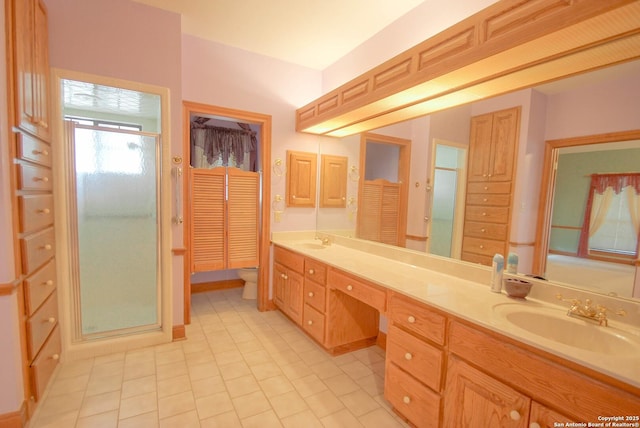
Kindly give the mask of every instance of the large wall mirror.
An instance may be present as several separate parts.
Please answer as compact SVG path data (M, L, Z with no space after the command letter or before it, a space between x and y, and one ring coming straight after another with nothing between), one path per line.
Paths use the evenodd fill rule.
M633 298L638 260L638 197L632 198L630 190L615 193L609 205L610 216L618 223L600 229L597 243L583 251L578 249L593 174L640 174L640 138L596 144L595 137L640 130L640 61L626 63L457 107L371 131L374 135L410 140L411 154L408 164L406 226L404 247L454 258L460 258L461 227L465 201L464 194L466 149L469 143L471 117L515 106L522 106L510 229L509 248L521 255L521 273L536 273L571 286L625 298ZM363 138L360 134L320 143L320 153L347 156L349 165L347 205L344 209L318 210L317 230L358 238L363 183L372 165L362 154ZM549 171L545 171L545 147L559 139L576 141L571 147L556 148L553 154L558 166L553 180L548 180ZM554 187L543 194L552 195L549 204L540 203L543 182ZM444 163L438 163L437 146L442 146ZM640 297L640 284L635 284L635 299ZM585 137L590 144L577 144ZM614 222L605 216L603 222ZM440 179L442 187L434 187ZM597 205L602 196L596 195Z

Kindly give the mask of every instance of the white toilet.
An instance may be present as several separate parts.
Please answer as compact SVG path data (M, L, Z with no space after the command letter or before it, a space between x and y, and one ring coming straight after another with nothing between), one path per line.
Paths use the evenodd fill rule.
M258 268L245 268L243 269L238 269L238 276L245 281L245 283L242 297L245 299L257 299L257 286L258 272Z

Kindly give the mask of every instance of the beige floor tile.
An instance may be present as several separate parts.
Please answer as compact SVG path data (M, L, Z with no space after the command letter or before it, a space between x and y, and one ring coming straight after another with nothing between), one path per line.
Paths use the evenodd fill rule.
M77 420L78 414L78 410L71 411L62 413L58 413L51 415L42 415L42 413L37 414L31 422L29 426L33 428L66 428L73 427Z
M157 396L155 391L145 394L139 395L124 399L121 399L120 406L120 411L119 418L123 419L158 410Z
M387 411L381 408L379 408L358 418L362 425L367 428L396 428L394 427L402 428L409 426L403 422L395 416L391 414Z
M120 419L118 426L118 428L155 428L159 427L159 420L157 410L152 412L146 413L124 419Z
M98 414L118 409L120 404L120 390L87 397L85 397L79 412L79 418Z
M315 394L327 389L327 386L319 379L317 375L312 374L305 377L297 379L292 380L291 382L302 397L307 397Z
M255 335L254 338L250 340L244 341L236 342L236 346L240 352L245 353L252 352L264 349L262 344Z
M173 395L192 390L192 384L190 379L188 375L184 375L157 381L157 389L158 397L161 398Z
M220 366L220 372L224 380L226 381L237 378L243 376L251 374L251 370L247 364L243 360L232 363Z
M56 379L62 379L90 374L91 374L93 367L94 359L87 359L85 360L81 360L65 363L61 366L56 375Z
M362 425L355 416L345 409L344 409L337 412L321 418L321 422L325 428L355 428L362 427Z
M146 361L135 362L128 363L130 362L125 363L124 370L124 381L148 376L156 374L156 369L155 365L150 363Z
M380 408L378 402L366 392L360 389L357 390L339 397L347 409L356 416L361 416L374 410Z
M350 363L345 364L340 366L345 373L350 377L355 380L367 376L374 374L370 367L368 367L359 360L357 360Z
M229 412L223 413L200 421L201 428L242 428L242 424L234 410Z
M335 394L339 396L350 393L356 391L360 388L347 374L343 374L334 377L325 379L323 380L327 387L332 390Z
M266 363L261 363L253 365L250 368L257 380L261 380L278 375L282 374L281 368L274 362L264 362Z
M310 366L311 370L321 379L324 379L342 374L344 373L341 368L331 360L327 360Z
M122 398L126 398L147 393L156 391L157 387L156 381L156 377L155 372L154 374L147 376L137 378L124 381L122 384Z
M64 395L74 392L82 391L86 390L89 382L90 375L88 374L78 376L60 379L52 383L47 395L51 396Z
M190 390L178 394L164 397L158 399L158 408L159 418L162 419L182 413L188 412L196 409L196 406L193 394Z
M210 362L214 362L216 361L212 352L208 349L199 352L191 353L184 355L188 366L191 366Z
M95 414L90 416L80 417L77 422L75 426L77 428L118 428L118 410L113 410L105 413Z
M91 379L105 377L123 376L125 363L122 361L113 361L98 365L96 365L91 371Z
M95 378L91 377L86 387L85 396L90 396L104 393L114 391L120 391L122 387L123 379L123 374L109 377L101 377Z
M200 419L205 419L224 413L235 410L229 394L225 391L214 394L208 395L205 397L199 398L195 400L196 406Z
M159 428L200 428L200 424L197 411L193 410L188 412L175 415L160 420Z
M248 417L270 410L271 410L271 406L268 400L262 391L257 391L246 395L234 398L232 400L236 412L241 420Z
M309 407L319 419L338 411L344 408L343 402L330 390L326 390L305 398Z
M315 415L309 410L289 416L282 419L281 422L285 428L298 428L302 427L307 428L322 428L323 426L319 419L317 419Z
M65 414L74 411L78 411L81 407L84 393L81 391L79 392L75 392L60 396L47 397L45 401L40 408L40 414L43 416L48 416L58 414Z
M226 385L229 395L233 398L248 394L257 391L261 389L259 384L255 377L251 375L241 376L241 377L225 381Z
M307 364L302 361L296 361L298 362L279 364L283 372L290 380L294 380L302 378L314 374L310 368Z
M183 361L172 364L162 365L156 368L156 376L158 381L167 379L188 374L188 370L187 366L186 361Z
M280 395L286 392L292 391L295 389L293 385L286 376L282 375L275 376L265 379L258 381L260 386L267 397L271 397L273 396Z
M155 359L157 365L159 366L165 364L170 364L185 360L185 356L182 347L178 349L173 349L163 352L157 352Z
M268 352L264 348L259 350L255 350L250 352L242 352L242 356L247 364L252 365L269 362L273 362L273 360Z
M371 396L375 396L380 395L384 393L384 378L376 374L371 375L360 378L355 381L361 388Z
M209 362L205 363L199 364L192 366L188 366L188 371L191 381L195 381L206 378L220 375L220 372L216 363L214 362Z
M215 360L218 365L222 366L238 362L243 360L243 356L241 352L237 349L229 351L215 353Z
M242 428L282 428L283 426L275 413L271 410L249 417L242 419Z
M273 409L279 418L283 418L289 416L299 413L308 409L308 406L304 399L295 391L291 391L278 396L270 397L269 400Z
M191 382L192 390L196 399L200 398L217 393L222 392L226 392L226 386L221 376L216 376L192 381Z

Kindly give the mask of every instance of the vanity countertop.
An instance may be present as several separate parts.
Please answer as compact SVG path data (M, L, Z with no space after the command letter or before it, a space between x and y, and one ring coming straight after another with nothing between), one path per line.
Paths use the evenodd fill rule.
M522 305L525 310L554 309L566 312L567 308L529 297L525 300L509 298L505 293L492 293L488 285L486 267L479 268L474 280L469 279L469 264L461 265L466 274L462 277L398 260L398 257L388 257L334 243L323 247L318 240L304 239L278 238L274 236L273 243L353 274L386 288L405 295L455 316L550 353L590 368L636 387L640 387L640 354L619 353L614 350L604 353L590 351L588 348L597 349L598 343L585 344L584 348L566 345L526 331L507 321L497 308L506 304ZM627 336L632 336L640 345L640 330L615 321L609 321L609 327L592 326L595 328L623 329Z

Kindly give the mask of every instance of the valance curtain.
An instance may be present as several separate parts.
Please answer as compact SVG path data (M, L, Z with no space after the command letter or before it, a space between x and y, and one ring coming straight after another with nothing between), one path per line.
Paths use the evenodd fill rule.
M578 252L578 257L587 257L589 248L589 237L593 236L603 224L610 206L614 194L619 194L624 191L628 201L630 213L636 236L640 235L640 173L622 173L618 174L592 174L588 198L585 210L584 219L579 241Z
M251 131L249 124L237 123L242 129L238 130L220 127L191 124L191 165L195 168L211 168L225 166L237 167L244 170L255 171L255 165L257 141L255 132Z

